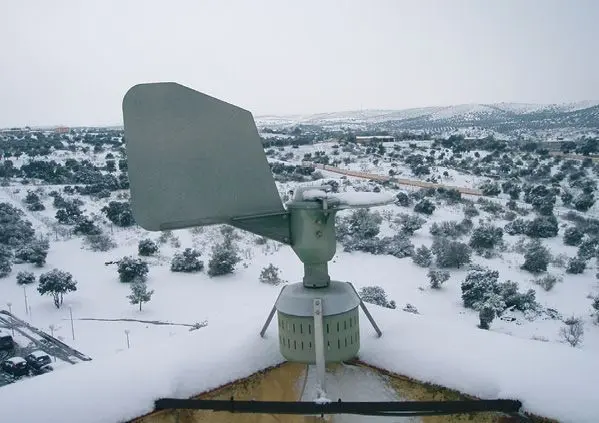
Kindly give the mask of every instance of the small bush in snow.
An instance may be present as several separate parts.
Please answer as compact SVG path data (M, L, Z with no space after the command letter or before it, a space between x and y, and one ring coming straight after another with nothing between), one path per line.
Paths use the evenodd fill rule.
M586 212L594 205L595 201L594 197L592 193L582 193L574 198L572 202L573 206L577 211Z
M500 194L501 192L500 185L495 182L487 182L485 183L484 183L479 187L482 192L483 195L488 196L496 196Z
M453 238L457 238L465 234L464 228L456 221L445 221L438 223L434 222L429 231L431 235L435 236Z
M0 244L0 278L6 277L11 273L12 269L12 262L13 256L12 252L9 248L5 246Z
M596 319L599 324L599 296L594 298L593 297L592 307L595 311L596 315Z
M116 246L116 244L109 235L105 234L99 234L97 235L90 235L86 236L84 242L88 248L92 251L97 252L104 252L108 251Z
M134 305L138 304L140 312L142 309L142 304L150 301L153 294L155 290L148 290L147 285L144 280L137 278L133 282L130 286L131 290L131 294L126 297L130 300L130 303Z
M432 215L436 207L431 201L425 198L419 202L414 206L414 210L415 212L424 214L428 215Z
M430 269L427 275L429 279L430 287L434 289L440 289L442 284L446 282L450 277L450 273L445 270L434 269Z
M479 270L473 270L468 273L465 280L461 284L463 307L479 310L486 300L491 294L501 295L501 288L498 282L499 272L488 269L483 269Z
M150 256L158 252L159 248L157 243L152 240L148 238L139 241L138 246L138 254L142 256Z
M473 203L469 203L465 205L463 209L465 217L470 218L477 216L480 214L478 210L474 204Z
M408 235L412 235L423 226L424 223L426 223L426 220L416 215L404 214L400 214L396 221L400 226L400 231Z
M49 242L46 240L33 240L32 242L19 248L15 252L15 257L19 262L34 263L37 267L41 267L45 264L49 248Z
M433 257L430 249L423 245L417 249L415 253L412 257L414 263L420 267L425 267L423 268L429 267L432 263Z
M57 269L50 270L52 271L41 274L39 278L39 284L37 288L38 292L42 295L48 294L53 296L54 304L59 309L63 303L63 298L64 294L77 290L77 282L73 280L72 275L68 272L61 271Z
M512 308L524 312L535 310L539 304L536 301L536 294L534 290L530 289L525 293L520 293L518 283L509 280L500 284L499 283L500 293L506 308Z
M584 260L588 260L592 258L597 256L599 252L599 240L595 238L591 239L587 239L581 243L578 249L577 256Z
M562 282L563 280L562 278L551 274L548 274L544 276L533 280L534 283L542 287L546 291L550 291L558 282Z
M73 229L73 234L90 235L98 235L102 233L102 231L90 218L86 217L81 217L75 225Z
M182 253L176 253L173 258L171 262L171 271L176 272L186 272L188 273L201 271L203 269L204 265L203 261L199 260L198 257L202 254L194 249L190 248L186 248Z
M564 232L563 240L565 245L573 246L577 246L581 243L584 236L584 233L575 227L568 227Z
M235 247L232 242L225 240L224 242L214 246L212 250L212 255L208 265L208 275L212 277L216 276L220 276L232 273L234 270L235 266L241 259L238 255Z
M492 321L493 321L495 317L500 315L505 308L505 304L502 297L495 293L491 293L485 297L483 302L479 307L479 328L483 329L488 330Z
M524 255L525 262L520 268L535 274L545 272L547 269L551 256L548 250L543 246L539 240L533 240L528 244L528 248Z
M554 215L549 215L547 216L538 216L528 223L526 233L529 237L536 238L547 238L556 237L559 229L557 219Z
M409 313L416 314L420 314L416 307L413 305L409 303L407 303L403 308L402 310Z
M263 268L259 278L260 282L272 285L278 285L283 282L279 275L280 269L271 263L267 267Z
M404 207L409 207L411 204L411 200L409 196L404 192L400 192L396 195L397 201L396 199L396 204L397 204Z
M107 217L111 222L118 226L125 227L131 226L134 224L134 220L132 211L130 205L128 201L121 202L117 201L111 201L108 205L102 208L101 210Z
M473 230L469 244L470 247L477 251L485 250L492 250L502 243L503 239L503 231L501 228L488 224L483 224Z
M409 238L403 233L399 233L391 237L385 237L380 241L383 245L383 253L391 255L398 258L403 258L412 256L414 253L414 247Z
M584 332L584 327L582 319L572 316L564 321L565 327L560 328L559 335L563 342L569 343L572 347L575 347L581 343L583 338Z
M358 209L351 213L349 216L339 219L337 231L340 240L350 237L357 239L364 239L373 238L377 236L380 230L380 225L382 222L382 216L376 212L372 212L367 209Z
M18 272L16 278L17 284L22 285L26 285L34 283L36 279L35 275L31 272L24 271Z
M359 295L362 301L378 305L384 307L394 309L396 308L396 303L393 301L388 301L386 292L382 287L378 286L368 286L360 289Z
M470 262L471 258L471 249L465 244L460 242L447 240L446 238L436 238L433 243L432 247L432 251L436 258L436 263L439 268L460 268L465 264Z
M121 282L131 282L137 279L141 280L145 280L149 271L148 264L144 261L140 259L129 256L125 256L120 260L118 262L118 268L119 278Z
M568 262L566 269L566 273L573 274L579 274L583 273L586 268L586 261L578 257L572 257Z

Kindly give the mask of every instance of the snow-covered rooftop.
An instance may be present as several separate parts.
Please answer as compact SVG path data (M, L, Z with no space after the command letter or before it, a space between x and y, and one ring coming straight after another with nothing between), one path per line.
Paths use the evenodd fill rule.
M154 400L163 397L188 398L284 361L278 350L276 325L272 325L265 340L258 335L263 316L251 313L238 321L233 331L230 323L214 323L200 330L170 338L169 342L146 348L133 349L0 388L0 421L114 423L152 412ZM592 353L562 345L522 339L488 331L442 323L424 316L371 306L372 313L384 332L382 338L377 338L366 319L361 319L362 343L360 358L366 363L423 381L435 383L483 398L509 398L521 400L526 411L567 422L596 422L599 411L596 391L592 389L599 373L599 361ZM23 402L36 397L36 407L22 407Z

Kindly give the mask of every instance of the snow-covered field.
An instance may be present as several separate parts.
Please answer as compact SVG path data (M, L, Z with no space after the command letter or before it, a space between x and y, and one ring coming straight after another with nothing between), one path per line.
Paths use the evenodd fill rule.
M239 231L238 247L242 258L233 275L210 278L205 271L190 274L170 272L170 261L174 253L190 246L199 250L206 265L213 245L222 240L221 227L173 231L174 238L160 245L159 255L147 259L150 266L147 284L156 293L141 311L125 297L131 292L128 284L119 282L116 265L104 263L136 255L139 240L146 238L158 240L160 233L150 233L138 227L125 229L107 224L102 228L113 237L118 246L107 252L92 252L85 248L82 237L59 236L53 223L55 211L50 197L42 198L47 210L40 212L26 211L22 202L28 187L13 185L0 188L0 200L21 207L38 232L49 235L50 249L44 268L17 263L9 276L1 280L0 307L11 301L14 314L47 332L50 325L56 327L55 336L94 359L0 389L0 421L112 422L135 417L151 410L156 397L187 397L281 362L274 323L264 340L257 335L281 288L258 282L261 270L271 263L280 268L282 278L289 282L302 281L303 267L290 247L274 243L258 244L257 236ZM594 388L599 370L599 327L594 321L589 296L599 294L594 260L589 262L584 273L578 275L566 274L563 268L551 266L549 271L564 278L548 293L532 282L533 275L520 269L524 256L509 249L491 260L473 254L473 262L498 270L502 281L517 281L522 292L532 288L541 307L557 310L564 318L574 314L583 320L585 330L583 342L575 348L563 343L559 335L562 320L538 317L530 320L520 313L512 313L513 320L494 319L488 331L478 329L479 313L462 306L460 285L469 269L451 270L450 278L439 291L428 287L427 269L416 266L411 259L344 251L340 244L328 269L333 279L352 282L358 288L380 285L399 306L394 310L369 305L385 335L379 340L363 318L360 358L368 363L427 382L432 382L484 398L513 398L522 400L526 411L568 422L596 422L599 410ZM76 291L66 295L62 309L56 309L49 296L40 296L33 285L25 287L31 313L25 311L23 287L16 284L16 273L25 269L37 275L54 268L70 272L78 283ZM426 224L410 238L415 247L433 244L429 229L434 222L463 219L462 205L439 205ZM437 174L448 171L444 184L477 187L485 178L463 174L453 169L437 168ZM377 165L367 158L346 165L350 169L388 174L392 164L382 161ZM576 247L563 246L563 227L557 237L541 241L555 254L576 255ZM295 155L291 162L300 163L304 154L333 148L331 143L284 150ZM98 214L110 199L94 200L83 196L85 215ZM410 208L391 205L376 208L381 214L392 217L400 213L412 213ZM509 222L483 212L473 220L490 218L499 227ZM382 226L382 235L390 235L398 229L387 219ZM39 407L21 407L24 398L37 398ZM278 190L284 194L298 185L294 183L281 183ZM504 234L506 246L513 246L520 237ZM406 304L415 306L420 315L402 311ZM410 168L402 164L393 168L409 176ZM69 311L74 315L74 340L71 332ZM192 331L194 324L205 322L207 326ZM340 178L330 172L326 179Z

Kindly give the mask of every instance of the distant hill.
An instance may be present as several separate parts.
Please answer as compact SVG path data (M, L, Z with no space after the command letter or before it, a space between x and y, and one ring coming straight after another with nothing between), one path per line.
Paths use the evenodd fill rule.
M504 133L511 133L519 131L565 129L569 128L599 130L599 101L585 101L585 102L543 105L515 103L470 104L442 107L430 107L399 110L368 110L284 116L260 116L256 118L258 125L265 126L285 126L301 124L328 127L363 127L374 126L388 130L413 130L440 131L464 128L477 127Z

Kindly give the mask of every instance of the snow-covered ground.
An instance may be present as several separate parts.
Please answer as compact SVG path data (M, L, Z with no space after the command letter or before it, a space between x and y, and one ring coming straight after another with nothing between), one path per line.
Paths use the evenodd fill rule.
M188 397L281 362L274 323L264 340L257 335L280 289L259 282L260 271L271 262L282 270L282 278L290 282L301 281L304 269L291 248L270 242L259 246L256 236L243 232L238 243L242 258L233 275L211 278L204 272L193 274L174 273L168 270L173 253L187 247L198 248L206 265L212 244L221 240L220 227L173 231L180 245L171 241L161 245L159 255L148 259L150 266L148 286L156 292L141 312L125 298L130 292L129 285L119 282L115 264L104 265L128 255L136 256L138 240L149 237L157 241L158 235L138 228L124 229L104 225L104 231L111 234L119 247L104 253L87 251L81 237L54 237L53 217L55 212L48 197L44 198L45 212L24 212L39 232L49 234L51 246L46 265L41 269L29 264L15 264L12 273L1 281L0 306L11 301L13 313L45 331L54 324L56 336L94 360L59 369L53 373L0 388L0 421L112 422L134 417L151 410L156 397ZM593 260L582 275L567 275L562 268L552 267L550 271L564 278L548 293L532 282L533 276L520 269L523 255L508 251L493 260L474 256L474 261L500 271L500 280L518 281L521 291L535 289L537 301L545 308L553 308L566 317L573 314L582 317L585 327L584 341L576 349L562 343L558 333L563 321L552 319L528 320L517 314L514 321L494 320L489 331L478 329L478 313L462 306L460 285L468 270L452 270L450 278L439 291L428 288L426 270L415 265L412 260L357 252L347 253L340 246L328 269L333 279L352 282L358 288L379 284L398 305L396 311L369 305L385 334L376 339L366 320L362 319L362 346L359 357L368 363L421 380L439 384L485 398L516 398L522 400L527 411L569 422L596 422L599 410L593 388L599 369L599 327L593 323L589 296L599 292ZM64 307L56 310L50 297L38 295L34 285L25 287L32 314L25 313L23 288L14 281L19 270L29 270L38 275L53 268L69 271L78 283L77 291L66 295ZM429 230L433 222L462 219L463 213L460 205L439 207L426 224L411 237L415 247L433 243ZM5 201L21 208L28 187L0 187L0 203ZM392 166L385 162L375 165L367 158L347 167L385 175ZM450 185L477 186L483 179L450 170ZM554 252L575 256L576 248L562 245L563 227L558 237L542 241ZM298 164L305 153L332 149L332 143L290 149ZM97 213L110 199L98 201L84 197L86 214ZM410 209L393 205L377 208L383 214L411 213ZM23 398L36 398L37 407L21 407ZM418 308L419 315L403 312L402 307L408 303ZM298 184L279 184L279 192L286 192ZM69 310L73 312L75 337L71 333ZM513 245L519 238L505 235L506 244ZM207 326L190 332L193 324L207 322ZM390 234L394 227L386 221L382 229ZM508 222L493 218L496 225L504 226ZM475 220L490 217L484 211ZM399 169L409 176L408 166Z

